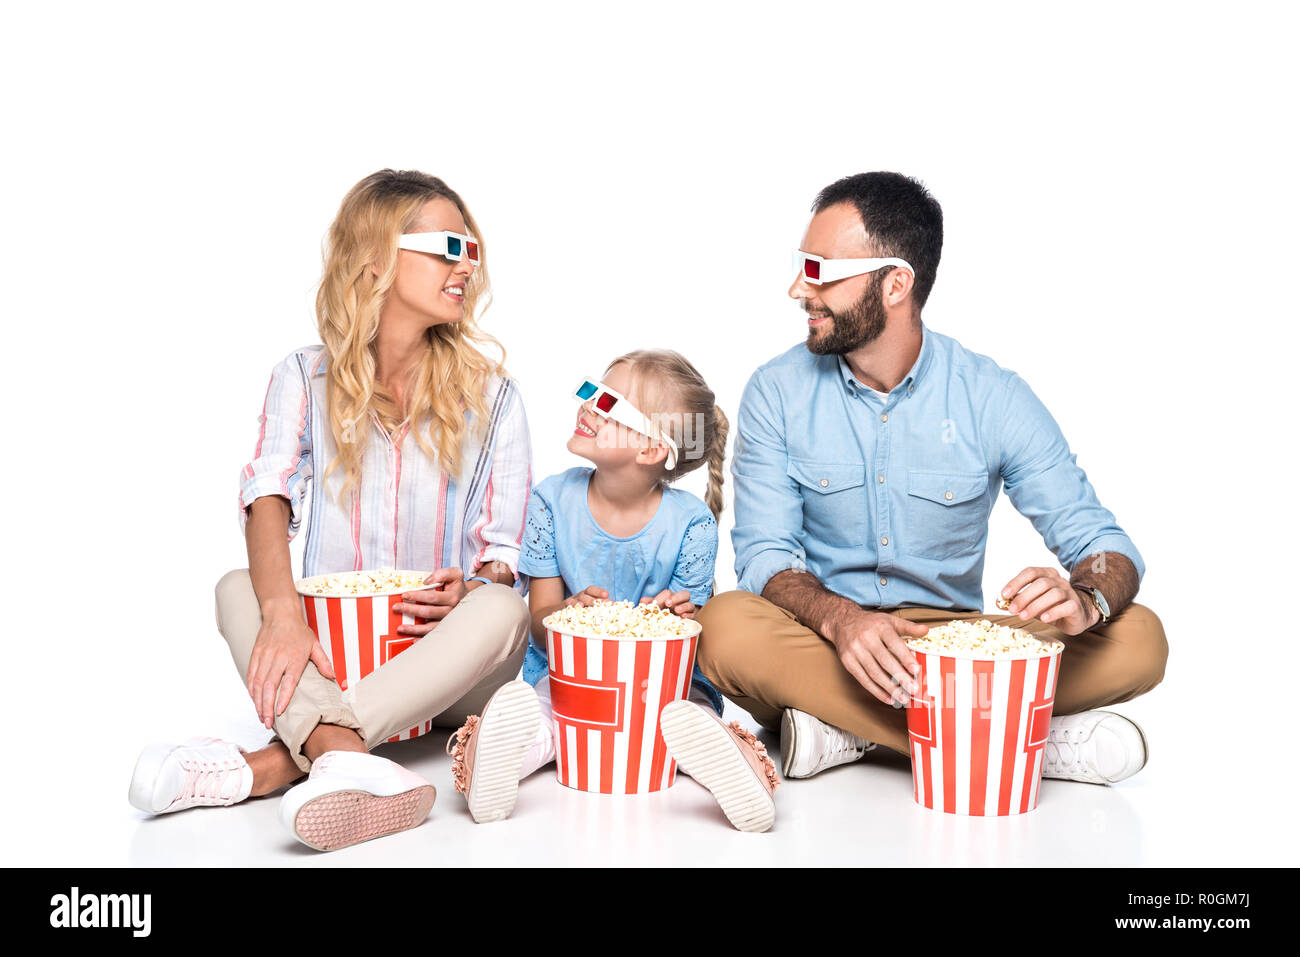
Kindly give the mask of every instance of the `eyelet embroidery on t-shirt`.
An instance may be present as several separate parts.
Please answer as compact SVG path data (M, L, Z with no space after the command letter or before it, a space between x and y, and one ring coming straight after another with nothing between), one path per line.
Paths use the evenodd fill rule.
M545 561L555 561L555 531L553 517L550 506L539 498L539 508L535 511L529 508L526 523L525 544L530 556Z
M691 523L685 531L678 561L677 574L682 579L694 580L697 574L696 566L702 562L713 564L716 559L712 546L716 539L716 520L711 516L706 516Z

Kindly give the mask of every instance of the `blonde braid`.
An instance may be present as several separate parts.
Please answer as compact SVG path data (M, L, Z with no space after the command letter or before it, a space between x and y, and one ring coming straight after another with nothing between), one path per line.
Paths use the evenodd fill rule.
M729 431L729 423L720 406L715 404L712 411L711 443L707 453L708 477L705 497L705 501L715 518L721 521L721 514L724 508L723 485L724 478L723 467L725 461L726 443Z

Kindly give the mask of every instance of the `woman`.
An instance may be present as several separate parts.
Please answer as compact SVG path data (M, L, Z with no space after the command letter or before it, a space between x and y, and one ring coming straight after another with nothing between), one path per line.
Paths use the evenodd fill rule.
M299 839L318 849L332 849L419 825L433 804L434 788L425 779L367 751L383 741L461 723L517 672L525 649L529 611L514 587L531 475L528 428L516 385L474 343L499 344L475 326L476 308L490 298L481 232L460 197L438 178L417 172L385 170L364 178L345 197L330 232L316 310L322 345L298 349L273 370L253 459L241 472L240 520L247 539L249 569L230 572L217 584L217 622L263 723L277 738L252 754L214 738L146 748L137 764L130 791L132 804L155 815L198 805L229 804L284 787L310 771L311 777L282 798L281 817ZM342 692L329 658L308 626L295 588L288 543L307 520L303 575L377 568L436 569L421 590L405 594L397 610L426 621L398 629L405 636L438 635L412 644Z

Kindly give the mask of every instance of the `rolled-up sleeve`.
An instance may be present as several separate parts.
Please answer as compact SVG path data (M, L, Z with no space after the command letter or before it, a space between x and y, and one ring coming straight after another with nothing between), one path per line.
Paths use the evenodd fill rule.
M258 497L277 495L289 500L291 511L287 537L291 540L300 528L304 500L309 483L311 458L309 416L310 402L304 373L297 353L286 358L273 369L259 420L259 433L252 460L241 469L238 503L241 534L245 530L249 507Z
M803 502L797 484L789 475L780 398L765 380L761 368L750 379L743 394L737 417L737 436L733 466L735 524L732 534L739 588L760 595L770 579L780 571L803 566L800 538L803 528Z
M493 439L492 458L486 490L478 516L469 524L469 554L474 554L474 567L493 561L505 563L518 580L520 548L523 539L531 481L531 443L523 403L516 385L510 380L504 380L502 387L508 390Z
M1115 515L1101 505L1083 469L1078 466L1060 429L1047 408L1020 377L1012 374L1008 380L1006 410L1002 418L1000 468L1006 491L1014 507L1030 521L1065 569L1072 570L1080 560L1102 551L1118 552L1132 561L1141 579L1145 566L1136 547L1116 521Z

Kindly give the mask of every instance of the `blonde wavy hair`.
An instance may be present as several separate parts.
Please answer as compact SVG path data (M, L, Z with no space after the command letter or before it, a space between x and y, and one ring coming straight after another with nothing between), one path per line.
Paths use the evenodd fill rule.
M398 236L412 229L425 203L442 196L455 204L479 245L480 262L466 283L463 320L432 326L426 333L428 349L412 371L408 392L409 414L417 444L449 473L459 472L461 447L467 432L466 409L474 411L479 430L485 427L489 412L484 391L488 374L504 375L505 348L494 338L478 329L477 320L491 301L484 235L460 197L439 178L420 172L385 169L363 178L347 193L330 228L323 256L323 274L316 298L317 328L328 355L327 390L330 426L339 454L326 470L325 480L339 467L346 473L338 498L341 504L360 481L369 417L372 411L386 430L395 432L404 418L396 397L376 379L376 343L383 304L398 275ZM495 361L477 348L490 343L501 354Z
M665 471L662 482L670 483L706 464L708 469L705 503L716 518L720 518L724 506L723 491L725 451L729 428L728 419L715 401L715 395L694 365L677 351L641 349L627 353L613 360L606 368L606 374L616 366L626 363L631 374L636 404L655 425L673 437L679 451L674 469Z

